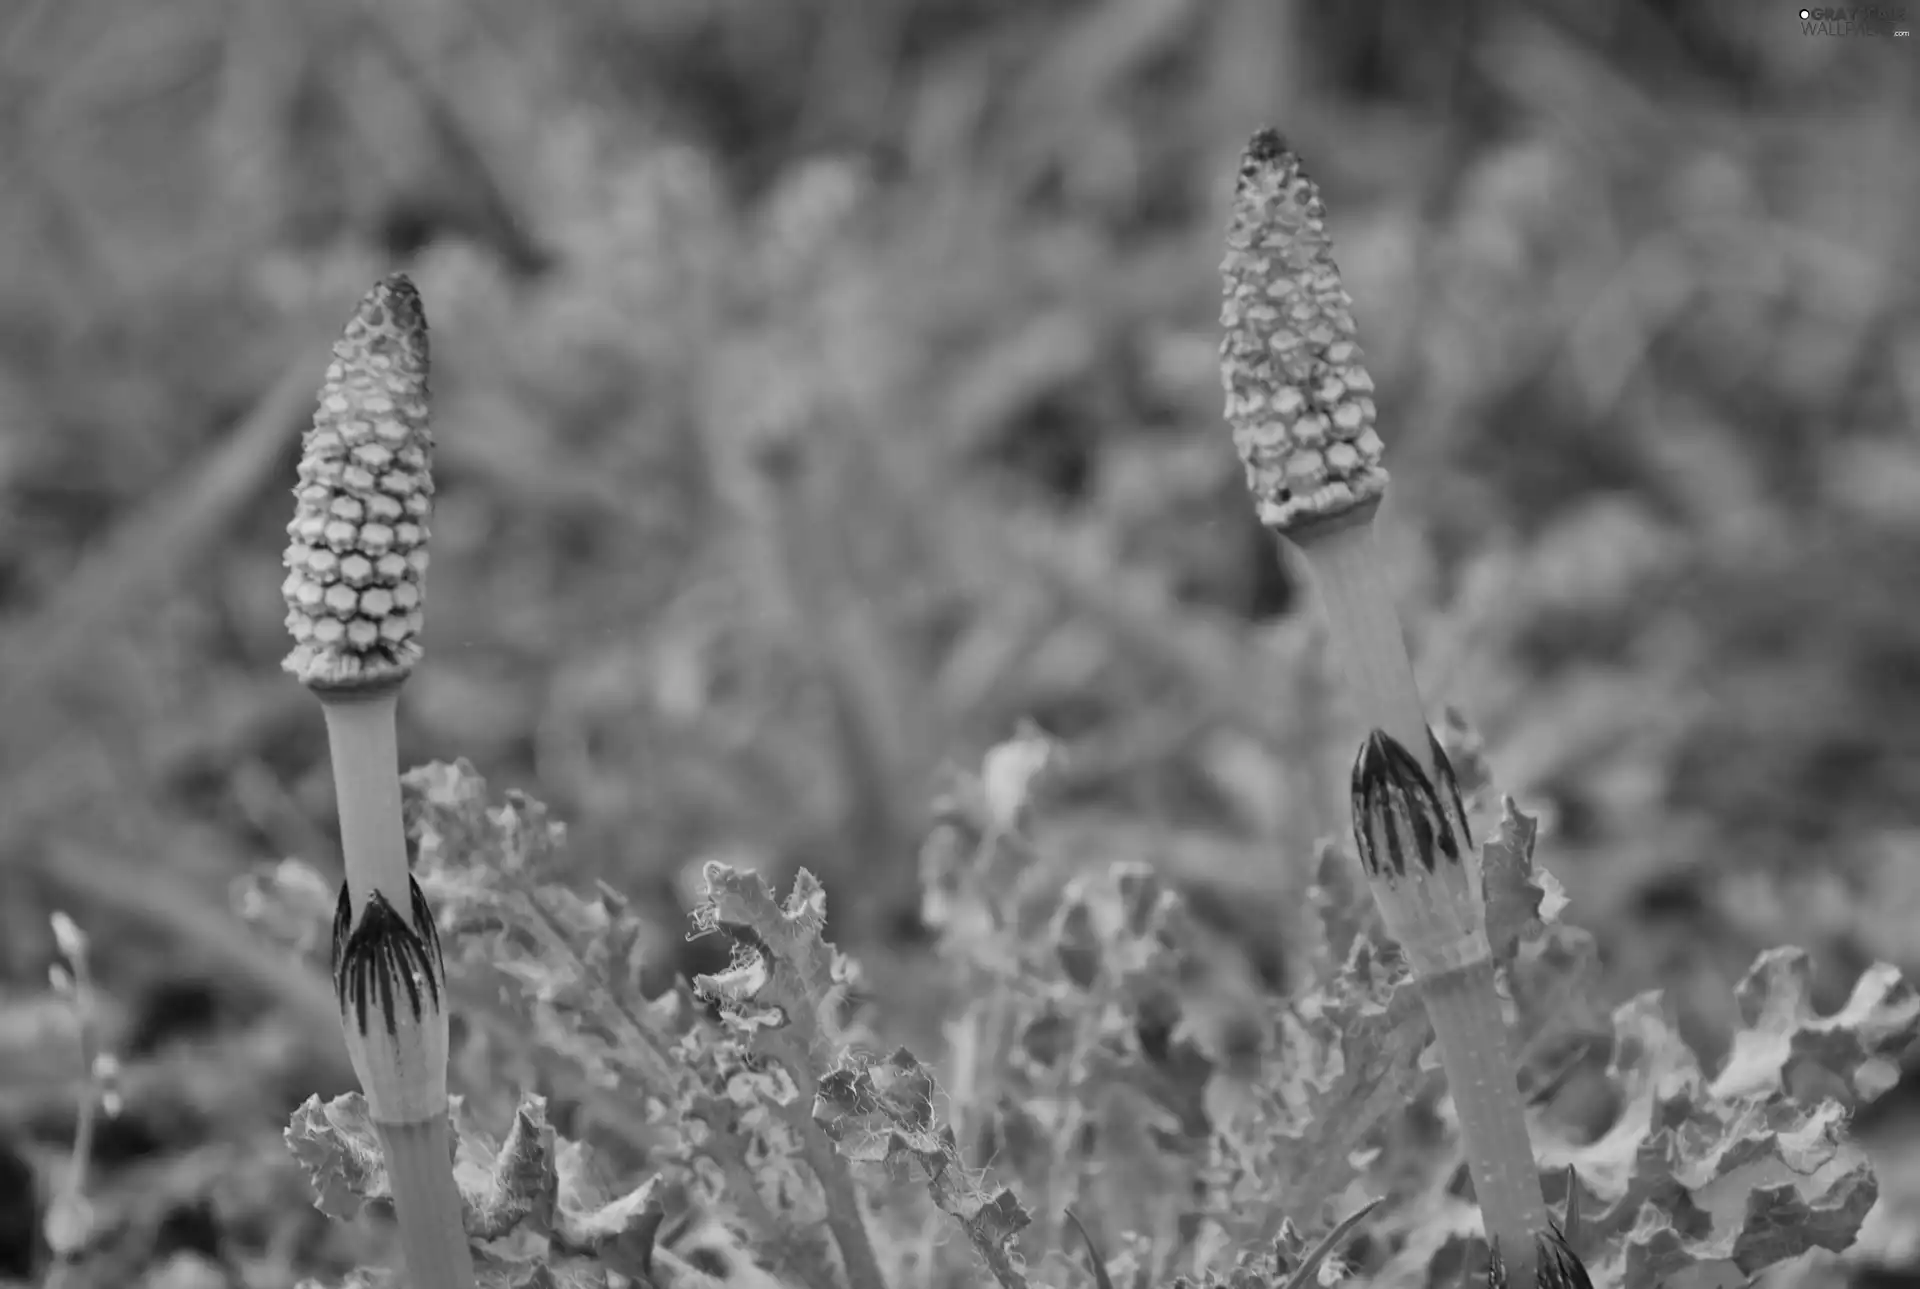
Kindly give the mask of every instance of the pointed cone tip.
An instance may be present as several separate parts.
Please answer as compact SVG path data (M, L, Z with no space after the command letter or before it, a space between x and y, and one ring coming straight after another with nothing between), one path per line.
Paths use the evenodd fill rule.
M360 299L342 343L373 341L374 347L383 338L416 354L421 363L425 364L428 331L423 298L410 277L403 272L394 272L376 282Z
M1277 128L1263 127L1253 134L1246 145L1245 156L1248 161L1263 164L1276 164L1290 157L1298 159L1287 139Z

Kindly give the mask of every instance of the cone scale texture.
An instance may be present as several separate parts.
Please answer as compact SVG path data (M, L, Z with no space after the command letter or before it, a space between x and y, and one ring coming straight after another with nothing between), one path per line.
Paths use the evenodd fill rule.
M380 281L363 299L333 351L311 427L304 437L282 587L294 648L282 665L305 684L320 693L376 693L400 684L419 660L428 529L432 498L427 329L420 297L404 274Z
M1221 362L1226 414L1261 521L1272 529L1298 539L1318 526L1369 515L1387 487L1373 393L1347 293L1334 260L1324 204L1297 157L1275 130L1256 133L1242 157L1221 270L1223 279Z

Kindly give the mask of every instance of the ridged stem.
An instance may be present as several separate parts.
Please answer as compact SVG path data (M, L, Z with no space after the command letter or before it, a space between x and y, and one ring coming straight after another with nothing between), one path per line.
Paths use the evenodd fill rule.
M1373 521L1378 502L1369 500L1334 520L1287 533L1303 555L1329 627L1329 646L1348 679L1364 728L1382 729L1414 755L1431 777L1435 770L1428 753L1428 727L1397 612L1376 551Z
M1481 889L1466 822L1452 785L1452 772L1430 734L1397 615L1372 540L1373 503L1335 519L1288 533L1303 554L1327 616L1331 649L1345 672L1372 736L1370 748L1390 742L1418 764L1408 777L1424 776L1437 810L1434 835L1444 826L1456 836L1455 855L1415 854L1398 870L1386 862L1368 863L1370 885L1389 931L1404 947L1432 1023L1487 1235L1497 1246L1513 1285L1533 1285L1537 1274L1536 1239L1550 1230L1485 931ZM1360 837L1364 856L1370 839Z
M802 1112L786 1116L801 1143L802 1152L819 1183L826 1208L825 1223L839 1250L851 1289L886 1289L886 1281L860 1208L859 1193L850 1165L810 1118L810 1107L803 1100L794 1104Z
M1517 1089L1511 1039L1496 990L1491 957L1417 982L1431 1020L1468 1153L1469 1167L1489 1238L1495 1239L1516 1284L1525 1285L1537 1273L1533 1264L1537 1236L1549 1229L1538 1174Z
M407 1124L375 1122L386 1159L404 1258L414 1289L474 1289L475 1276L462 1213L462 1199L452 1175L452 1137L446 1113L425 1120Z
M453 1171L446 1085L448 1037L444 969L430 913L408 867L398 772L397 684L377 690L322 697L334 774L346 875L334 935L334 971L346 1044L382 1142L409 1279L415 1289L475 1289L475 1274Z

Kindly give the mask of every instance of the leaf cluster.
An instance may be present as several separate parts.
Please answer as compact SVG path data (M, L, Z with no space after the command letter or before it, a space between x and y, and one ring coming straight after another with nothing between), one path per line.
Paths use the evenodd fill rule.
M1047 756L1025 755L1020 776L958 776L920 855L926 910L955 999L939 1052L880 1046L857 965L829 941L827 891L803 870L782 900L760 873L710 863L692 929L732 941L731 967L648 999L637 966L648 930L611 888L574 889L558 824L521 793L492 794L468 765L427 765L407 775L407 813L420 879L437 908L456 986L510 1020L530 1044L642 1120L651 1137L638 1184L605 1187L591 1162L604 1149L557 1136L539 1096L522 1095L498 1144L461 1101L456 1161L474 1245L497 1285L660 1283L690 1264L662 1239L666 1200L724 1211L771 1282L822 1288L976 1284L980 1266L1004 1289L1085 1283L1064 1223L1071 1207L1098 1285L1138 1289L1268 1289L1312 1283L1424 1284L1487 1266L1443 1089L1425 1054L1431 1035L1398 952L1382 941L1345 875L1352 860L1329 847L1319 855L1312 981L1286 996L1253 996L1222 1022L1216 939L1155 865L1130 858L1066 873L1028 827L1045 798ZM1566 897L1532 858L1536 825L1508 799L1482 852L1489 929L1517 1030L1535 1056L1570 1049L1602 1071L1619 1104L1609 1128L1585 1140L1539 1115L1534 1126L1544 1186L1566 1219L1568 1246L1603 1286L1807 1271L1851 1246L1879 1193L1872 1169L1844 1128L1920 1030L1920 997L1891 966L1872 967L1838 1014L1814 1013L1804 952L1765 953L1737 989L1743 1024L1721 1069L1704 1071L1657 992L1605 1011L1595 1002L1591 937L1564 919ZM345 1219L387 1198L365 1105L351 1096L303 1105L286 1134L324 1212ZM297 923L270 893L309 889L283 868L254 892L265 918Z

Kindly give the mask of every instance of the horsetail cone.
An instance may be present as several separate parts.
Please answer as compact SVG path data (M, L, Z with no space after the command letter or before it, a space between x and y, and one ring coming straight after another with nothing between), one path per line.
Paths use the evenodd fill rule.
M1375 425L1374 386L1358 342L1353 307L1333 257L1323 201L1298 158L1276 130L1255 133L1241 157L1221 269L1223 281L1221 363L1225 410L1260 520L1298 549L1321 596L1335 647L1369 727L1384 730L1424 762L1429 754L1428 728L1397 620L1372 544L1371 522L1389 482Z
M1299 540L1320 526L1371 516L1387 484L1372 392L1351 304L1334 259L1320 192L1280 133L1269 129L1255 134L1242 155L1221 269L1223 280L1221 363L1226 412L1260 518L1269 528Z
M432 495L427 326L419 294L406 276L397 273L378 283L361 301L333 351L311 427L304 437L282 587L294 647L283 666L316 693L364 693L398 686L421 658L422 602Z

